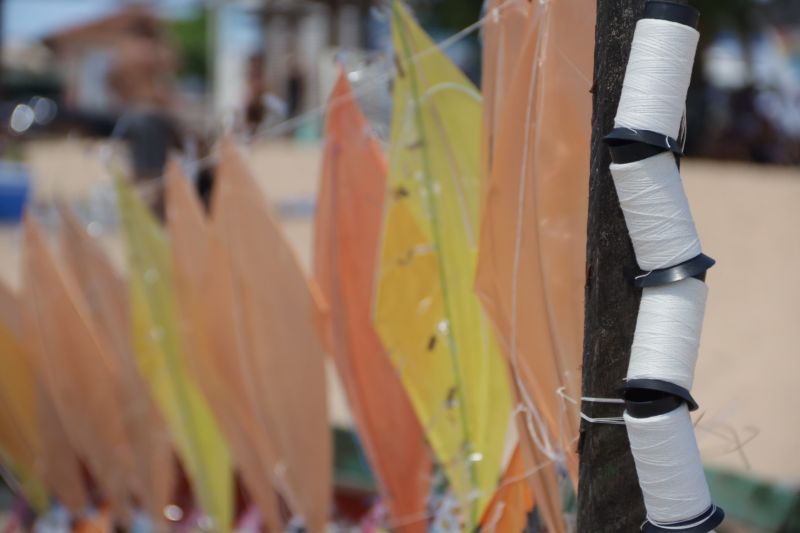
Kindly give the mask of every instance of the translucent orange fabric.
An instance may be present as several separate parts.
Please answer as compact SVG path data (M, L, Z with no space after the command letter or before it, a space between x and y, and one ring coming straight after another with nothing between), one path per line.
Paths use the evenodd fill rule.
M188 180L173 161L167 170L167 215L175 277L176 294L182 317L181 326L187 366L208 400L230 445L232 454L246 487L256 503L271 532L283 530L280 519L277 496L272 486L273 473L278 465L272 444L255 410L256 393L251 377L251 363L243 351L240 328L234 308L233 289L230 267L219 237L206 221L201 205Z
M91 323L88 309L71 276L59 267L53 254L48 250L41 229L28 217L25 222L24 278L26 313L26 334L37 362L36 370L52 391L56 406L72 444L81 454L100 489L120 517L127 517L132 495L141 493L142 489L136 485L135 466L126 427L123 422L123 398L117 385L120 379L119 366Z
M528 478L531 474L531 469L527 464L523 450L518 445L515 449L496 493L481 522L483 533L518 533L526 530L528 519L528 514L532 509L534 504L533 497L528 482Z
M323 349L315 322L319 315L319 309L299 262L281 230L275 215L231 140L223 139L212 206L212 221L222 239L231 262L236 314L240 321L243 342L251 358L260 412L281 466L276 473L292 510L304 520L307 530L315 532L325 530L331 507L332 467L332 439L328 419Z
M163 509L170 501L174 484L174 460L171 442L167 428L136 365L133 350L130 313L126 284L116 273L105 253L70 211L63 209L60 248L64 266L73 276L85 300L98 336L102 338L118 367L120 380L117 385L123 397L123 419L127 427L136 465L134 475L141 490L136 496L140 506L157 522L163 519Z
M78 454L71 444L67 434L66 421L62 419L56 409L54 396L40 378L37 389L38 411L42 441L42 447L41 464L44 471L43 475L45 482L53 496L70 510L77 515L85 511L89 498L82 475Z
M345 74L341 73L330 97L326 122L324 157L317 207L314 262L315 277L329 309L325 324L332 354L341 377L363 446L379 482L383 501L389 510L393 531L421 532L426 530L426 500L429 488L431 464L423 433L404 388L372 325L371 314L386 183L386 165L379 145L358 106Z
M533 3L511 81L502 95L493 96L500 115L484 127L497 130L484 136L493 139L489 182L484 205L476 287L518 378L520 400L530 423L524 433L537 453L546 459L563 453L573 482L577 482L577 443L579 414L577 404L563 398L579 399L582 344L591 103L594 3L576 0L556 0L542 4ZM500 62L499 57L484 63Z
M535 11L527 1L489 0L484 16L486 17L483 28L482 42L481 90L483 97L483 109L481 135L481 198L485 199L488 186L495 138L503 108L506 102L505 98L512 84L528 25L528 16L531 11Z

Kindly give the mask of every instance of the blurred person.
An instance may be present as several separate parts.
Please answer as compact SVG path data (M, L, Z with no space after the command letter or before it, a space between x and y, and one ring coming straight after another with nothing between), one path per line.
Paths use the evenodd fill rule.
M306 83L306 76L296 56L292 54L289 59L289 65L286 86L287 114L289 118L297 117L302 109Z
M266 56L262 53L258 53L249 57L247 64L246 75L245 118L245 124L249 133L255 133L258 128L267 119L268 109L264 99L269 90L269 85L266 78Z
M115 128L115 134L126 140L130 151L133 177L141 194L158 216L163 216L163 186L161 178L165 167L168 152L171 147L178 147L180 137L173 112L177 102L175 91L175 79L178 63L176 53L163 36L160 22L153 17L142 17L132 24L129 31L121 35L115 46L107 82L114 96L121 117Z

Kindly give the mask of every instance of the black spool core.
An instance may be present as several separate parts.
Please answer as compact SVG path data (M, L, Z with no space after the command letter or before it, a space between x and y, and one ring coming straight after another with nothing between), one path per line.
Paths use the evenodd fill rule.
M673 1L667 0L650 0L646 2L643 18L666 20L688 26L692 28L697 29L700 14L698 10L691 6Z
M603 139L610 151L612 162L619 164L629 163L649 158L665 151L670 151L678 156L682 155L682 147L677 140L657 132L631 128L618 127L613 129Z
M625 381L622 388L622 395L626 402L626 410L629 399L633 403L639 403L656 402L656 406L663 408L669 402L659 402L664 396L671 396L677 398L679 403L686 403L690 412L698 409L698 404L687 389L673 383L667 381L656 379L631 379ZM629 414L634 416L629 410Z
M612 162L616 164L622 164L631 163L649 158L667 151L666 149L659 147L634 141L618 141L613 144L609 143L609 150Z
M702 253L697 256L674 266L642 273L634 278L634 286L641 288L663 285L683 280L692 277L701 281L705 281L707 270L711 268L715 263L714 259Z
M647 418L662 415L670 412L676 409L685 402L683 399L671 394L665 392L646 389L630 389L625 391L625 410L627 414L635 418Z
M722 508L712 504L711 507L699 516L692 519L673 524L669 524L664 527L653 524L648 520L642 525L641 530L644 533L707 533L713 530L723 522L725 514Z

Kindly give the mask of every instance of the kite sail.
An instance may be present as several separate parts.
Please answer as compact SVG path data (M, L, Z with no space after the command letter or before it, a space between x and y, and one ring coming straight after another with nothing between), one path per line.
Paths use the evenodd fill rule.
M477 89L437 48L400 4L395 1L392 27L397 73L394 85L394 102L389 162L389 185L375 316L378 332L397 369L461 509L463 528L472 529L493 497L502 468L502 460L511 418L511 396L505 361L473 291L477 249L480 176L480 144L481 98Z
M48 500L42 476L43 472L38 463L42 453L41 433L39 429L40 421L38 415L37 387L33 370L30 363L29 356L10 327L0 322L0 369L0 409L4 415L0 419L0 457L13 465L13 473L18 480L21 492L37 511L42 512L47 509ZM5 292L4 286L0 292Z
M310 531L325 531L331 506L332 456L332 437L328 422L324 351L315 323L320 311L312 290L265 197L230 139L223 139L212 205L212 222L221 238L231 263L235 305L234 311L240 319L242 338L246 343L259 396L259 409L280 463L276 476L290 507Z
M587 199L588 184L594 5L572 0L562 0L531 6L524 41L510 49L516 58L511 79L501 94L493 95L495 115L484 123L484 139L491 139L489 176L483 208L476 288L512 366L516 386L527 421L523 432L534 455L564 462L574 484L577 480L577 457L575 453L578 432L580 385L579 365L582 351ZM549 493L554 500L550 514L561 513L550 481L534 492L540 506L540 494ZM505 64L506 57L485 58L484 64ZM544 468L540 475L552 475L552 469ZM492 35L490 40L504 39L502 35ZM498 45L493 53L503 53Z
M238 328L234 306L231 273L218 237L205 218L202 207L188 180L182 173L175 162L171 162L167 171L167 217L175 276L175 289L182 317L181 330L187 357L186 365L207 398L228 440L233 457L247 489L256 503L270 531L282 531L277 496L271 484L277 463L272 444L255 410L254 397L246 393L252 386L237 333Z
M383 503L389 510L392 529L409 533L426 530L426 503L430 482L431 463L422 430L406 393L372 326L372 301L386 184L386 165L379 145L357 104L346 75L342 71L330 97L326 122L324 156L316 217L314 267L315 278L327 303L326 338L330 339L330 349L343 382L361 440L380 485Z
M524 453L519 444L515 449L511 459L506 468L505 474L491 503L487 508L481 523L481 531L487 533L499 532L504 533L514 533L526 530L528 523L528 513L533 509L534 501L527 479L531 471L526 462Z
M69 210L63 209L60 236L60 251L66 269L71 273L82 293L97 333L111 351L120 376L119 388L123 398L123 419L127 426L136 466L134 475L141 490L137 497L141 506L155 522L162 520L164 507L169 504L174 484L174 462L171 441L163 418L159 412L136 365L131 334L130 309L125 281L118 276L104 251Z
M178 328L178 310L173 285L173 271L165 236L151 214L129 186L121 180L116 179L117 195L122 223L127 241L130 298L134 348L140 371L145 378L170 430L176 450L188 475L193 490L203 511L213 523L216 531L230 531L232 523L233 485L229 452L218 425L205 398L189 375L182 352L183 347Z
M528 2L501 0L489 0L486 8L482 39L481 91L483 98L483 107L481 137L481 192L482 206L488 188L495 137L505 98L512 84L518 59L529 23L528 18L531 12L537 10Z
M26 338L30 340L38 371L51 390L73 447L80 452L102 494L118 515L123 518L128 516L132 496L141 493L141 487L135 486L135 466L122 414L124 400L117 385L120 379L119 370L105 345L94 329L86 305L71 276L59 266L55 257L48 248L41 230L29 216L25 221L25 261L24 278L26 314Z

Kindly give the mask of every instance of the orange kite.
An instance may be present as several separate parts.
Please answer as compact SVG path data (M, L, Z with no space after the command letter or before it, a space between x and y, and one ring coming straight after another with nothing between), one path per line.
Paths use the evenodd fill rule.
M334 360L344 385L362 443L381 487L382 499L389 510L393 531L422 532L426 530L425 510L430 478L431 463L423 433L405 390L372 325L371 315L386 184L386 164L378 143L357 104L346 76L342 71L330 97L326 124L324 156L316 216L314 266L315 276L329 309L324 326Z
M320 311L308 282L294 253L281 230L275 215L231 140L223 139L212 206L212 221L222 239L231 262L235 304L234 311L240 317L241 331L252 366L256 386L258 406L281 466L275 474L290 507L310 532L325 531L331 506L332 470L332 437L328 422L324 352L315 323Z

